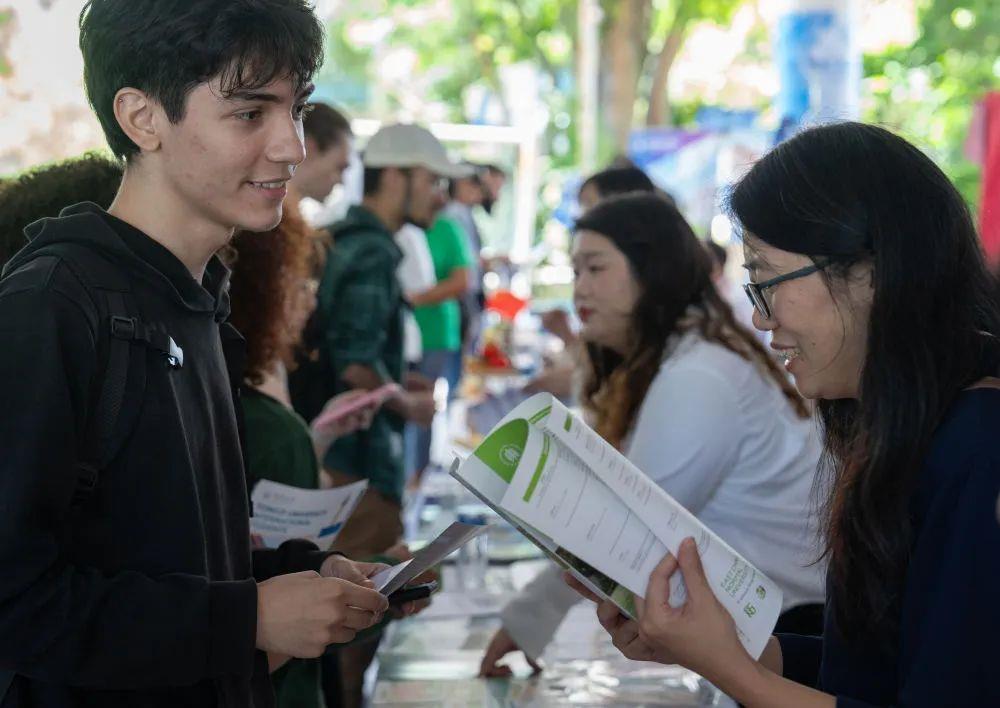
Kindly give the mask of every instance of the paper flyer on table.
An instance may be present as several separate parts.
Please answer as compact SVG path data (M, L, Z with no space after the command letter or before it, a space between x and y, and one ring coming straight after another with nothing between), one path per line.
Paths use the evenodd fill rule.
M494 480L503 475L502 486L489 479L491 502L637 596L644 595L650 573L668 551L676 553L682 540L690 536L696 540L709 583L719 600L734 619L742 643L755 658L761 655L782 607L781 589L754 567L548 393L538 394L516 408L495 428L460 469L474 486L487 480L478 467L492 467ZM671 580L671 604L681 605L686 594L679 572Z
M255 541L268 548L275 548L285 541L297 538L310 540L323 550L328 549L364 494L368 484L365 480L331 489L309 490L282 484L268 480L261 480L255 486L251 497L254 511L250 526Z
M489 525L477 525L454 522L426 546L414 554L413 558L390 568L371 578L376 590L387 596L398 590L427 570L440 563L453 552L487 530Z

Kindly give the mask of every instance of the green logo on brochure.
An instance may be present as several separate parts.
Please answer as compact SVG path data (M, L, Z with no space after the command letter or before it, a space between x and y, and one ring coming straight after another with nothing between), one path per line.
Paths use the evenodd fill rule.
M522 453L522 449L512 444L507 444L502 447L500 451L500 457L508 465L516 466L520 459Z
M511 420L488 436L476 450L474 454L508 484L512 481L522 454L527 442L529 427L528 422L522 419Z
M766 595L766 590L764 586L760 585L756 589L756 594L761 600L765 599Z
M752 605L749 604L744 607L745 614L749 617L754 617L757 612L756 608Z

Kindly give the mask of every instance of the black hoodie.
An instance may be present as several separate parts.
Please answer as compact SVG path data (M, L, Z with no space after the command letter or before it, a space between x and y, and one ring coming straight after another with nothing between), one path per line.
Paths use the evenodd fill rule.
M2 706L61 707L271 706L273 701L264 653L255 650L257 592L249 543L247 488L232 392L218 325L228 316L228 270L213 257L200 284L168 249L92 204L80 204L28 228L30 243L6 266L0 288L0 534L0 670L13 669L17 675ZM98 306L64 258L32 255L40 248L66 242L85 244L121 268L131 285L134 303L144 323L169 334L183 350L183 367L171 369L157 352L145 349L146 383L133 431L81 508L71 506L96 381L100 376ZM259 557L257 578L318 566L322 556L306 552L291 561L288 549Z

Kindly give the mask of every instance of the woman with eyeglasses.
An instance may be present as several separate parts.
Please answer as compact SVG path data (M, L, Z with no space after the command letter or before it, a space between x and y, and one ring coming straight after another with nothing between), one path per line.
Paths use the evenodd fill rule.
M729 208L742 228L756 327L769 332L800 392L817 401L831 482L825 513L825 558L829 561L827 605L823 637L776 635L757 661L741 647L732 621L707 586L696 548L690 538L681 545L676 559L668 555L651 577L638 622L627 621L605 604L597 612L625 656L688 666L749 708L905 706L909 708L1000 705L1000 529L995 518L1000 484L1000 344L1000 317L967 204L933 162L906 141L878 127L846 123L808 130L781 145L755 165L731 192ZM679 571L687 584L688 599L681 608L670 608L668 576Z
M602 201L577 221L572 253L575 276L573 301L582 324L580 336L584 344L581 403L592 427L716 533L779 584L785 594L782 624L800 632L819 631L822 621L823 575L812 491L821 450L818 432L804 403L777 363L750 331L739 325L713 284L711 258L676 208L658 195L634 193ZM535 662L578 596L564 584L554 565L502 611L503 629L494 636L480 669L485 676L500 676L510 671L498 663L506 653L520 649Z

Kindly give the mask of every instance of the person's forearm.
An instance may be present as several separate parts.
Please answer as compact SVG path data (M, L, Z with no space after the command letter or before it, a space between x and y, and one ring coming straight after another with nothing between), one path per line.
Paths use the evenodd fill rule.
M406 419L410 418L411 412L411 393L404 391L400 391L394 396L386 401L382 407L395 413L401 417Z
M34 680L110 690L125 685L137 689L166 686L171 679L177 686L219 676L249 677L253 670L254 640L254 617L257 605L256 584L250 579L235 581L209 581L197 575L170 573L156 577L129 571L109 575L97 569L61 563L49 572L39 572L33 583L14 588L0 612L0 651L7 666ZM124 636L141 636L148 639L122 650ZM20 580L36 567L30 567L10 581ZM168 667L161 661L164 656L172 657ZM0 553L7 560L11 555Z
M782 651L780 643L776 636L771 636L759 659L759 663L765 668L779 676L783 676L783 662Z
M388 382L384 379L371 367L360 364L349 364L340 377L347 385L349 389L355 389L374 390ZM382 407L406 418L410 411L409 397L406 392L401 392L386 400Z
M374 390L387 383L383 378L376 370L369 366L361 364L350 364L343 371L341 378L346 385L348 390L355 389Z
M769 653L771 642L759 661L754 661L748 657L747 661L725 669L717 676L705 676L717 687L746 708L835 708L836 703L835 697L784 678L769 668L763 661L774 662L774 653ZM777 655L780 662L780 648ZM776 644L776 639L770 641Z
M453 271L448 277L426 291L410 296L411 303L415 306L423 306L435 304L460 297L468 290L468 273L463 269L459 271Z
M313 450L319 466L322 468L326 453L332 444L335 438L327 436L317 435L315 431L311 431ZM322 478L319 479L320 483L322 483Z

